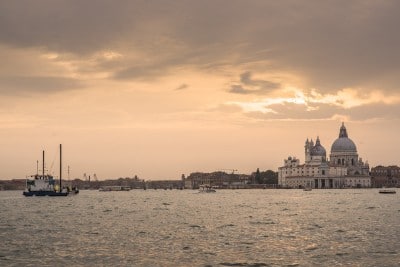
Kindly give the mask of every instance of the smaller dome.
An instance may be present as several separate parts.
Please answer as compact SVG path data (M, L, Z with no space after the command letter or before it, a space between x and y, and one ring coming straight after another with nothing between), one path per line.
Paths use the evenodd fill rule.
M318 136L314 147L311 149L310 154L312 156L319 156L326 157L326 151L325 149L320 143L319 137Z

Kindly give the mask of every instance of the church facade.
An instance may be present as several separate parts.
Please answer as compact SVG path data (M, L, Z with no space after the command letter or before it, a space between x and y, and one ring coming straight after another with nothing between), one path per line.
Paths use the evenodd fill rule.
M278 182L281 187L296 188L340 188L363 187L371 187L371 178L369 174L369 167L368 163L364 163L358 155L357 149L355 144L348 136L347 130L343 123L339 132L339 137L332 143L330 156L328 161L326 151L322 144L318 136L315 142L307 139L305 143L305 163L300 165L300 160L295 157L289 157L284 160L284 166L278 168Z

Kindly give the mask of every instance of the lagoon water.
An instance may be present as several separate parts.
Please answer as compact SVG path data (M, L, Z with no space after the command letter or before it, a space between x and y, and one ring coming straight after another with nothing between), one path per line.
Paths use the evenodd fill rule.
M0 191L0 266L218 266L400 266L400 191L393 195L379 194L377 189L315 190L307 192L300 190L268 190L220 190L216 193L199 193L193 190L134 190L127 192L103 192L82 190L79 195L66 197L23 197L21 191Z

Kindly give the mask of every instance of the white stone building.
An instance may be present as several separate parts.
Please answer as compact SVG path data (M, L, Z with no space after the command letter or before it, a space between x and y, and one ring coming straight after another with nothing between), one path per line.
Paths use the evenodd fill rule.
M371 178L369 174L369 167L368 163L364 163L358 156L356 145L348 136L346 128L343 123L340 129L339 136L332 144L330 156L330 160L327 160L325 148L321 144L318 136L315 143L307 139L305 143L305 163L301 165L299 160L294 157L290 157L284 160L284 166L278 168L278 182L281 187L300 188L308 187L315 188L336 188L359 187L371 187Z

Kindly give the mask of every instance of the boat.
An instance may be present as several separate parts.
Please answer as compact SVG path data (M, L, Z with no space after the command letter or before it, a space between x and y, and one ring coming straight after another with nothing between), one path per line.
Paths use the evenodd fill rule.
M101 192L118 191L130 191L131 188L127 186L104 186L100 187L99 191Z
M43 160L42 173L40 176L39 174L33 175L26 179L26 188L23 192L23 195L27 197L34 196L68 196L70 192L74 191L74 195L80 192L76 187L74 190L68 190L68 188L62 186L62 155L62 147L60 143L60 170L59 185L56 185L56 181L53 176L45 173L45 151L43 151Z
M71 194L78 194L79 192L79 191L78 187L74 186L76 187L68 187L66 188L70 195Z
M396 194L396 191L393 189L382 189L378 191L380 192L378 193L383 194Z
M214 193L216 192L215 188L209 185L200 185L199 188L199 193Z
M312 191L312 185L310 181L308 181L304 187L303 185L303 191Z
M69 193L70 194L71 194L75 195L79 193L79 190L77 186L73 186L71 182L70 181L70 169L68 165L68 180L67 184L69 184L66 188Z

